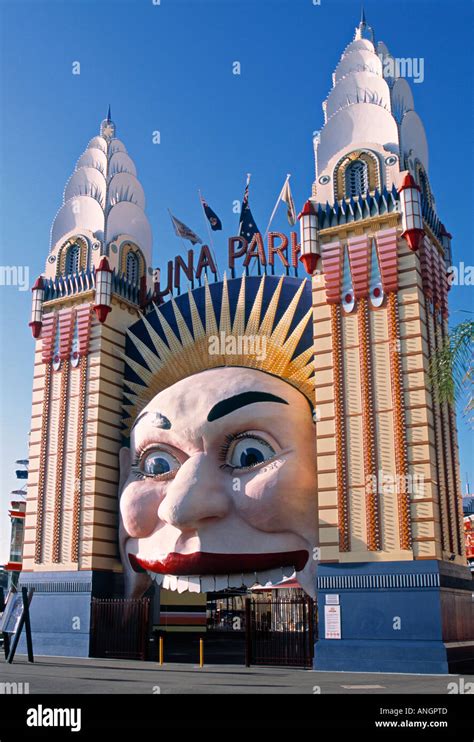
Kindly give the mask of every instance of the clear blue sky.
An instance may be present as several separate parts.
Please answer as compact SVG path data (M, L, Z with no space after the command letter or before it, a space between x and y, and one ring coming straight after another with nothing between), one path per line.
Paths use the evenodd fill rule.
M29 266L32 281L45 267L51 222L61 203L63 188L88 140L95 135L110 101L118 134L134 159L147 197L147 211L154 234L154 265L161 266L181 248L168 220L167 207L205 238L205 230L197 194L199 187L224 224L215 241L221 267L225 267L225 237L236 233L238 218L232 211L233 200L241 199L247 171L252 173L251 204L258 225L264 230L286 173L293 173L291 182L297 209L310 193L314 170L311 133L323 124L321 104L330 89L332 72L360 17L359 0L322 0L319 6L308 0L163 0L156 7L151 0L65 0L28 2L0 0L1 29L0 200L0 265ZM413 85L416 109L425 123L430 149L430 178L441 219L453 234L454 261L472 265L472 37L472 4L466 0L418 0L366 1L366 17L395 57L424 57L425 82ZM31 294L12 287L0 287L1 377L0 562L7 558L5 546L9 528L7 514L9 491L19 486L14 477L14 460L27 456L34 346L28 326ZM459 418L462 477L474 482L473 450L466 424ZM458 312L472 308L472 286L451 290L452 322L467 316ZM283 206L273 226L288 232ZM241 62L241 76L232 75L232 62ZM72 75L72 62L80 61L81 75ZM151 133L161 131L161 144L153 145Z

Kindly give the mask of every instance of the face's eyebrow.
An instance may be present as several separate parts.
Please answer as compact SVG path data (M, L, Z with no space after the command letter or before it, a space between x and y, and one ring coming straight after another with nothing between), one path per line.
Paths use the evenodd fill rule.
M130 433L140 421L143 418L147 415L150 415L154 418L151 423L155 428L162 429L171 429L171 422L163 415L158 412L144 411L137 417L134 423L131 428Z
M232 412L245 406L259 402L274 402L287 405L290 404L285 400L272 394L264 392L256 392L248 391L223 400L213 406L207 417L208 422L214 421Z

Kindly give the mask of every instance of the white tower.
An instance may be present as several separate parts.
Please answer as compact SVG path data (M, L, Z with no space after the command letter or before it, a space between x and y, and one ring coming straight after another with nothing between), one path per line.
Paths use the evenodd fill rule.
M123 352L126 330L151 299L153 286L151 227L145 214L145 198L134 164L121 140L117 138L110 111L102 123L99 135L91 139L66 185L62 204L52 224L50 248L44 273L34 284L31 328L36 342L28 491L22 583L36 587L36 597L32 608L38 629L35 641L38 653L57 654L88 654L90 596L114 594L114 575L121 572L117 543L119 456L121 441L123 391ZM40 618L44 609L54 613L56 631ZM71 631L71 611L80 618L80 631ZM42 603L42 593L49 595L49 602Z
M438 402L430 386L429 359L447 336L447 266L451 261L449 237L437 215L428 177L428 148L423 125L416 111L410 87L384 43L376 43L373 31L363 16L333 73L332 88L323 104L324 125L314 138L315 172L312 194L301 215L303 255L315 256L305 262L312 267L316 380L318 500L321 555L318 582L318 599L323 606L328 588L339 593L344 642L325 641L323 621L316 653L316 668L325 669L445 672L456 661L449 642L469 643L472 638L468 624L472 608L465 559L455 417L452 407ZM425 636L433 640L429 653L416 648L418 615L426 621ZM400 633L388 629L394 615L400 617ZM452 588L454 578L462 589L457 595ZM317 235L312 237L311 220L317 224Z

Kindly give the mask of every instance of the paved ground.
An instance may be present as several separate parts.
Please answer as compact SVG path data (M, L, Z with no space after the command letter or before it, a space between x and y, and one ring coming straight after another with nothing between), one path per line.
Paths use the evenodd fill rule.
M207 694L220 693L235 694L252 693L311 694L315 693L360 694L413 694L422 693L447 694L449 683L456 683L466 690L466 683L474 683L474 676L445 675L441 676L353 673L317 672L308 670L262 667L247 668L234 665L205 665L203 669L189 664L172 664L160 666L150 662L119 660L37 657L33 665L29 664L24 656L18 654L12 665L7 665L4 660L0 660L0 682L16 681L29 684L29 693L49 693L53 694L70 693L78 694L105 693L150 694L159 692L163 694Z

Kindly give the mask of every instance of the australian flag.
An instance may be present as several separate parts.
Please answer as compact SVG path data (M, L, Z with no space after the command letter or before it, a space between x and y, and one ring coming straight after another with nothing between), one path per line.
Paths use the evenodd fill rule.
M222 222L212 209L208 205L201 195L201 200L204 211L207 218L213 231L217 231L222 230Z
M259 232L259 230L256 224L249 206L249 182L247 182L242 203L240 219L238 236L244 237L249 243L255 234Z

